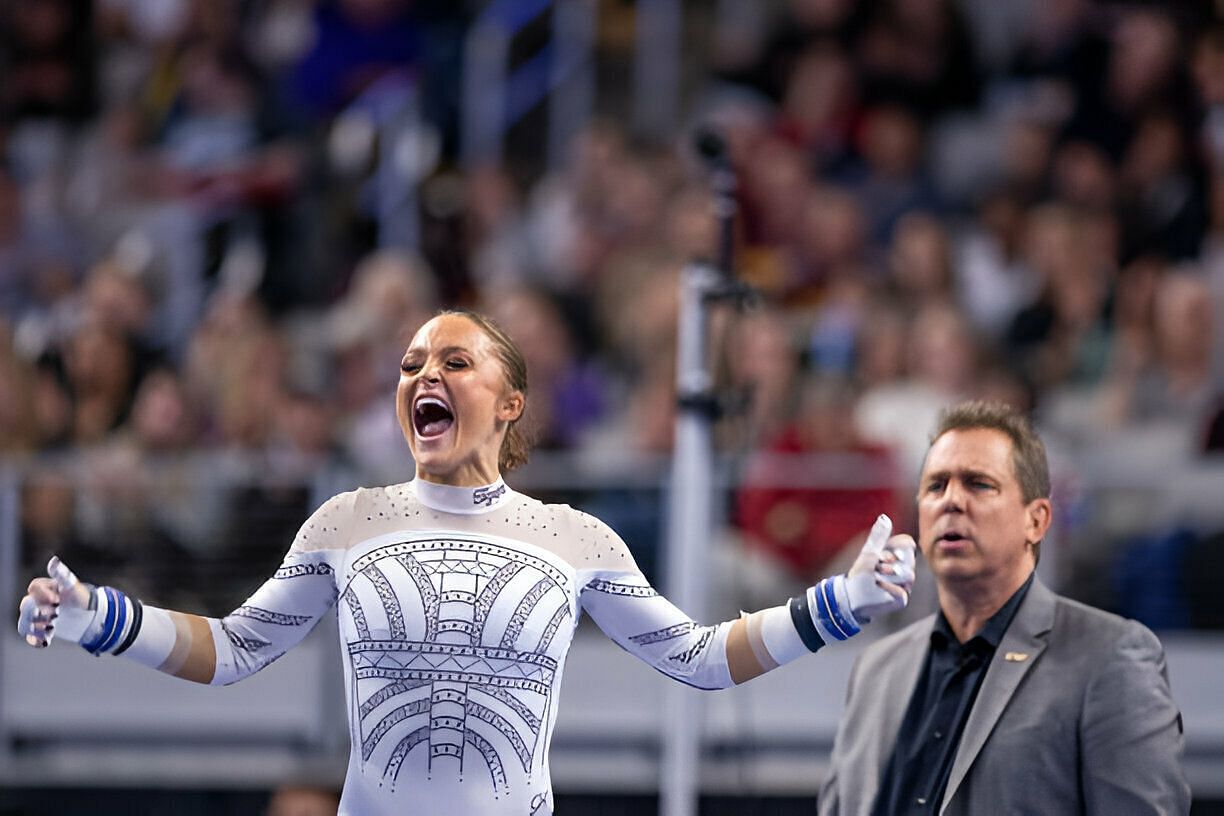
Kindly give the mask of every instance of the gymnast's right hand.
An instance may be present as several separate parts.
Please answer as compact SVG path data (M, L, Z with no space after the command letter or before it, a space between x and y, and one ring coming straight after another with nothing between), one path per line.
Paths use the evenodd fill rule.
M31 647L47 647L57 631L77 643L93 618L93 596L90 586L79 581L76 577L58 557L52 557L47 566L48 576L33 579L19 606L18 632Z

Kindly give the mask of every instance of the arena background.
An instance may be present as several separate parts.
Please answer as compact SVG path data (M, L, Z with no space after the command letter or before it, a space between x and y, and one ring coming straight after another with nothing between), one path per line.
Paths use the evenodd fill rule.
M512 486L598 514L626 539L647 574L666 585L678 279L685 264L715 258L719 234L709 169L693 146L699 132L723 138L738 182L735 272L760 294L749 311L715 310L710 341L724 417L717 423L716 528L707 559L711 618L775 603L837 568L879 511L912 531L914 480L936 411L966 396L1002 399L1032 412L1051 450L1057 517L1038 570L1061 593L1141 620L1161 634L1184 723L1196 814L1224 812L1224 594L1224 26L1221 3L993 0L491 0L0 0L0 609L10 610L53 552L89 581L115 584L155 604L220 616L269 576L310 510L336 491L408 479L413 466L395 425L391 398L406 337L440 305L485 309L510 330L528 357L538 450ZM334 623L324 622L302 645L253 679L228 689L201 688L60 646L36 653L11 632L0 640L0 814L282 814L317 805L341 782L347 750ZM700 747L700 814L810 813L826 765L852 660L864 642L934 609L929 575L922 574L911 609L852 643L729 692L705 696L690 728ZM659 813L666 682L584 624L574 645L551 757L559 814Z

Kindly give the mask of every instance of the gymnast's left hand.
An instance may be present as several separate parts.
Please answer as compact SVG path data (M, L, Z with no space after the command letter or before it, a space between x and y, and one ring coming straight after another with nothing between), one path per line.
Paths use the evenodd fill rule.
M78 619L86 621L90 618L91 590L90 586L79 581L69 568L57 557L52 557L48 565L48 576L33 579L19 605L18 632L31 647L47 647L54 636L55 628L62 612L67 614L74 630L81 628Z
M903 609L907 605L915 576L916 546L912 536L905 534L891 535L892 523L888 516L882 515L877 518L862 550L847 574L846 586L852 614L859 623L866 623L879 615Z

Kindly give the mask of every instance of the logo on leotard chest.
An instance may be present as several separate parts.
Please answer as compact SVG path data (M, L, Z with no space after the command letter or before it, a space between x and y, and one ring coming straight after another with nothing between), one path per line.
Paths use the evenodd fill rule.
M493 488L478 488L473 493L473 504L478 505L490 506L506 491L506 486L503 484Z

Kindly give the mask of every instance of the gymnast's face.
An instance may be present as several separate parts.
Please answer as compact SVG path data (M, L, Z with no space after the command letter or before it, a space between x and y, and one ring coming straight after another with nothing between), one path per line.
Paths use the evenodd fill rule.
M501 443L509 424L523 412L524 394L510 388L494 342L479 326L463 315L444 314L430 320L415 335L403 357L397 395L397 420L415 459L417 477L442 484L472 486L486 485L498 479L498 460Z

